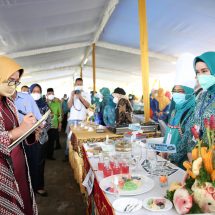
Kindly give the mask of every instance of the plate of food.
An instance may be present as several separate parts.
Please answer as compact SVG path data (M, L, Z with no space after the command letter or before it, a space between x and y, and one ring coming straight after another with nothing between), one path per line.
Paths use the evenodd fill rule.
M167 199L166 199L162 197L151 197L144 199L143 203L143 207L148 210L151 211L155 212L157 211L161 212L171 210L173 205L172 206L172 202Z
M124 213L132 213L137 211L141 209L142 207L142 201L135 198L120 198L116 199L113 203L113 207L117 212Z
M154 181L150 178L144 175L137 174L133 175L125 174L119 174L117 175L113 175L103 179L100 183L100 188L105 192L109 194L116 194L116 191L120 196L124 196L139 195L145 193L151 190L154 186ZM117 186L115 182L116 180L116 176L117 178Z

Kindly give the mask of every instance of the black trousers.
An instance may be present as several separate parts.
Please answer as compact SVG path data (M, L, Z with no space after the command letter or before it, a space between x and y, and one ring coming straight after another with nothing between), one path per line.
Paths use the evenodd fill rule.
M60 147L59 133L58 129L52 128L48 130L48 137L47 150L46 148L47 154L47 158L52 158L54 153L54 149L55 143L56 141L56 148Z
M36 142L35 144L29 145L24 144L24 146L28 162L30 174L32 185L34 192L35 192L40 189L44 189L44 178L45 160L45 144L43 145L39 144L41 143Z
M67 113L63 115L62 124L62 131L65 132L67 125L67 118L68 114Z

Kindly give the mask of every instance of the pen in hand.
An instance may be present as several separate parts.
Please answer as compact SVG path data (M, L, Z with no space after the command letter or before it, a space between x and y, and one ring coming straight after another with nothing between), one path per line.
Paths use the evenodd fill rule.
M26 115L28 114L26 112L25 114L22 110L18 110L19 113L25 116Z

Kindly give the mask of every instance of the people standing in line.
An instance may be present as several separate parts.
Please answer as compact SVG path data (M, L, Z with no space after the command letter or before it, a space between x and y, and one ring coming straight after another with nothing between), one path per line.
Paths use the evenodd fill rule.
M62 103L62 110L63 114L62 125L62 131L65 132L67 124L67 120L69 111L68 104L68 99L67 94L64 94L64 95L61 101Z
M0 164L1 168L0 175L0 214L8 214L31 215L37 215L38 213L37 206L35 200L34 193L32 189L27 160L25 156L25 151L22 142L13 149L9 148L10 144L24 134L36 124L36 119L32 113L30 113L24 116L21 125L18 121L18 113L11 98L11 97L15 92L15 87L21 83L19 81L24 71L16 62L9 58L4 56L0 56Z
M49 107L51 111L51 127L48 131L48 135L47 154L47 159L51 160L55 160L54 156L53 158L54 150L54 145L56 150L61 148L59 137L59 132L61 129L62 116L62 112L61 103L59 99L55 97L53 88L48 88L47 91L47 102ZM56 142L56 147L55 145Z
M70 130L70 126L74 124L78 124L78 123L87 119L87 110L90 106L91 100L90 93L84 91L83 86L83 79L81 78L77 78L75 81L74 85L74 89L71 93L70 99L69 99L68 103L68 107L70 110L70 115L68 119L66 131L67 135L69 135ZM68 144L65 151L65 160L67 160L68 156Z
M50 129L51 125L51 116L47 118L46 122L43 127L37 144L35 144L34 152L33 156L36 156L36 162L34 174L35 186L36 184L35 191L36 193L42 196L47 196L48 194L46 190L45 189L44 177L45 163L45 157L46 159L45 152L45 147L47 146L48 138L48 130ZM29 90L38 107L42 116L43 115L49 110L48 104L42 99L42 89L40 85L38 84L34 84L30 86Z

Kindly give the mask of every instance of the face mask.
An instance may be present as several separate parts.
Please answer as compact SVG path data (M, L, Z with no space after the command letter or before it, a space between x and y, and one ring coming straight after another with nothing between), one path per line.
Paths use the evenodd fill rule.
M52 100L51 101L54 99L54 95L50 94L52 95L49 95L47 96L48 100Z
M1 83L0 86L0 95L3 96L10 97L14 94L16 89L15 85L13 86L8 86L8 83Z
M173 96L172 94L174 102L178 105L183 104L184 103L186 99L185 98L186 95L182 93L173 93Z
M77 90L82 91L83 90L83 86L75 86L74 88L75 92Z
M113 101L116 105L117 104L119 100L116 96L115 98L114 96Z
M25 91L21 93L27 94L29 93Z
M39 100L41 98L41 94L37 93L32 93L31 95L35 101Z
M215 76L211 75L199 75L197 76L199 83L203 89L203 90L207 90L209 88L213 85L215 84Z

